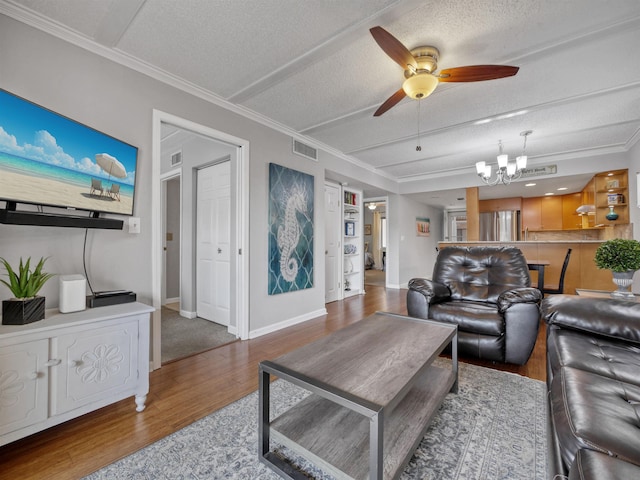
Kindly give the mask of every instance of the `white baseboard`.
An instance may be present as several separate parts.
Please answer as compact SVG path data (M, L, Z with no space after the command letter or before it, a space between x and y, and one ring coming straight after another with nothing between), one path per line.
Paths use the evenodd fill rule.
M184 310L181 309L179 312L180 316L184 317L185 318L192 319L197 317L197 312L192 312Z
M237 331L238 331L236 326L229 325L227 328L228 328L228 333L232 335L238 336Z
M180 297L176 297L174 298L166 298L165 301L165 305L168 304L174 303L178 303L180 301Z
M278 323L255 330L249 331L249 339L256 338L303 322L327 314L327 310L323 308L316 311L307 313L300 316L291 318Z
M387 284L385 288L396 289L408 288L408 281L407 283L401 284Z

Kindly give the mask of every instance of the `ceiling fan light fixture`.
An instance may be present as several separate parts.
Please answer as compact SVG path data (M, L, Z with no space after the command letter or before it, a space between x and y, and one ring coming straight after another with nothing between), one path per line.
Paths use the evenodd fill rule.
M404 81L402 88L407 96L413 99L420 99L425 98L433 92L439 83L438 78L426 72L424 72L412 76Z
M374 210L378 207L377 206L375 203L372 202L368 204L368 208L373 211Z

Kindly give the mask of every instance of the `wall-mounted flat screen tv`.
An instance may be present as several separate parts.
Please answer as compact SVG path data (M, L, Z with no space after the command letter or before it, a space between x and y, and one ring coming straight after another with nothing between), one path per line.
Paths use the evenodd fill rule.
M8 202L23 203L126 215L133 215L136 164L138 148L0 89L0 199Z

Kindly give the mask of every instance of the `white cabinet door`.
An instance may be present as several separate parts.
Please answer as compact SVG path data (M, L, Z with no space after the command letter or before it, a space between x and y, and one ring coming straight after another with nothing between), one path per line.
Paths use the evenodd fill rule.
M61 360L60 366L52 369L51 415L56 415L102 399L107 396L135 388L138 378L138 359L137 355L138 335L138 320L135 318L129 321L61 336L53 339L56 358Z
M0 435L46 420L48 414L47 410L48 400L48 369L45 365L48 359L48 339L43 339L20 344L3 347L0 353Z
M340 199L341 191L339 186L329 183L325 183L324 193L325 191L325 302L327 303L342 299L342 270L341 263L342 253L341 242L342 236L341 221L342 215Z

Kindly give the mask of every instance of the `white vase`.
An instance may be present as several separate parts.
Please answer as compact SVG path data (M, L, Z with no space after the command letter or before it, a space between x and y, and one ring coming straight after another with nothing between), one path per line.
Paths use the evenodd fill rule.
M625 272L612 272L613 276L613 282L618 286L617 290L611 293L611 297L622 297L624 298L633 297L634 295L631 290L631 287L633 282L633 278L635 271L629 270Z

